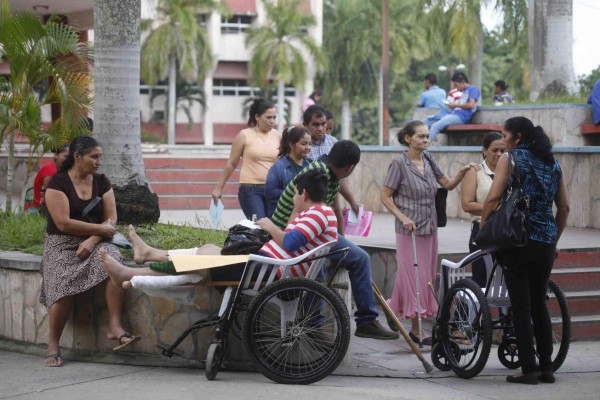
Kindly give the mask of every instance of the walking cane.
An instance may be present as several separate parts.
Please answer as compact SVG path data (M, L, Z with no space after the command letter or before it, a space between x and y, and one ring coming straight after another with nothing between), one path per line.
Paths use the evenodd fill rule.
M412 231L412 242L413 258L413 262L415 274L415 280L417 301L418 323L418 330L419 348L423 348L421 336L422 330L421 312L420 297L420 287L419 282L418 267L416 251L416 237L414 231Z
M412 340L408 334L403 326L398 319L375 283L372 280L372 285L375 296L378 301L382 307L384 312L389 320L393 322L394 326L396 327L418 359L421 361L424 368L427 373L431 373L433 371L433 367L427 362L419 349Z

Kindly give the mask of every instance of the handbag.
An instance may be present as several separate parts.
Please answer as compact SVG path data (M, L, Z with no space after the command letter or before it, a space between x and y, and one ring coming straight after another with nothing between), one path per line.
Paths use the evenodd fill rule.
M438 188L436 192L435 199L435 206L437 217L437 227L445 227L447 224L446 201L447 201L448 190L444 188ZM433 168L432 161L428 153L423 153L425 157Z
M111 238L105 238L101 241L113 244L121 248L127 249L131 249L132 245L124 235L117 231ZM82 216L89 221L95 223L100 223L91 219L88 215L91 210L99 203L101 202L102 198L97 196L84 208L82 212Z
M479 232L475 240L476 244L482 249L495 251L521 247L527 244L530 230L528 218L529 197L523 192L519 178L517 167L513 160L513 155L511 151L508 154L510 166L512 170L509 175L507 188L499 207L481 227Z
M258 252L262 248L263 244L271 239L271 235L263 229L255 229L239 224L238 224L231 227L222 249L221 250L221 255L231 255L254 254Z

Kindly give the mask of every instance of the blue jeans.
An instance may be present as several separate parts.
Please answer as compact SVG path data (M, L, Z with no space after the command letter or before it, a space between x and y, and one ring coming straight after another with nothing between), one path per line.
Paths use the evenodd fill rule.
M355 313L355 318L357 325L360 325L374 321L378 315L375 298L372 286L371 267L370 257L365 251L345 238L346 237L340 235L336 244L330 251L334 251L342 248L349 247L350 249L347 255L339 266L348 270L352 292L357 309ZM330 259L333 263L337 263L343 255L343 253L334 254Z
M423 121L429 128L436 122L449 113L451 111L447 108L443 108L436 114L427 116Z
M239 202L243 212L247 219L251 220L253 215L256 215L257 220L267 216L268 200L265 195L264 190L264 185L254 185L240 184L238 195Z
M460 117L454 114L448 114L440 119L440 120L434 123L430 128L430 142L435 141L438 133L446 128L451 125L462 124L463 122Z

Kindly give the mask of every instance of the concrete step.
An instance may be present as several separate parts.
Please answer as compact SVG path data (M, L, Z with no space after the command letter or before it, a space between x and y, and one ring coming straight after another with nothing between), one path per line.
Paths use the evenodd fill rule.
M180 195L184 196L197 195L205 195L210 196L216 185L216 182L162 182L156 183L151 183L152 190L160 197L166 195ZM239 188L239 184L233 184L227 183L223 190L223 195L237 195Z
M600 315L594 314L589 315L581 316L571 316L572 329L571 336L571 341L598 340L600 340Z
M562 288L566 298L570 314L573 316L596 315L600 309L600 290L572 291L566 291ZM550 310L554 305L550 303L549 312L556 312L556 309ZM598 331L599 339L600 337L600 331Z
M559 269L561 269L591 267L600 267L600 250L596 249L592 250L576 249L569 249L565 250L561 250L557 259L554 261L553 272Z
M150 183L159 182L218 182L223 172L223 169L146 169L146 175ZM239 170L235 170L230 177L228 182L237 183L239 180Z
M573 267L554 269L550 278L557 283L561 288L565 288L570 291L574 291L595 290L600 288L600 267L585 267L581 268Z
M211 197L209 193L205 195L159 195L159 207L164 210L200 210L202 209L207 210L210 205ZM240 207L237 195L223 195L222 199L221 199L225 209L240 209Z

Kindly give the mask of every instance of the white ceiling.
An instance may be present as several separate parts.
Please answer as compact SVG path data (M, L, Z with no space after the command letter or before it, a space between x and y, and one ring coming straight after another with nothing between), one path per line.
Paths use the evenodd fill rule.
M89 29L93 29L93 0L7 0L13 10L25 10L38 15L61 14L69 16L69 23L76 28L83 30Z
M93 0L9 0L9 3L12 9L17 10L27 10L39 15L56 13L69 14L76 12L84 11L93 9ZM34 9L33 6L47 6L49 9L40 8Z

